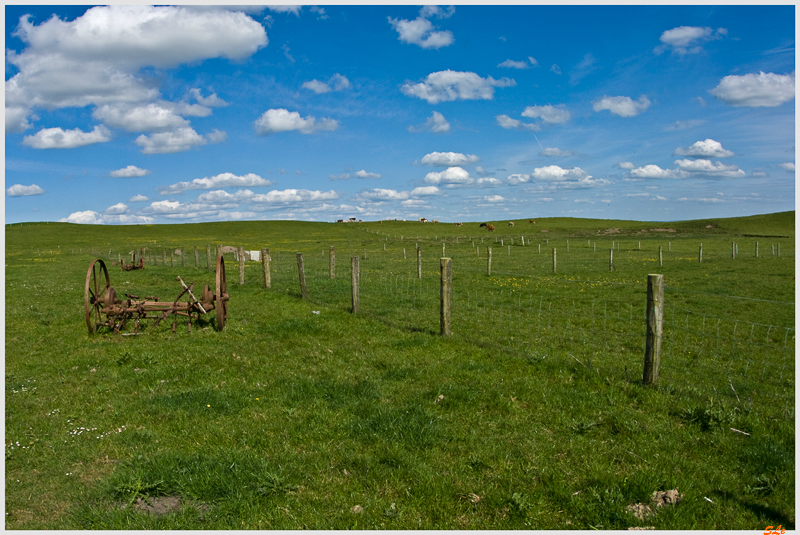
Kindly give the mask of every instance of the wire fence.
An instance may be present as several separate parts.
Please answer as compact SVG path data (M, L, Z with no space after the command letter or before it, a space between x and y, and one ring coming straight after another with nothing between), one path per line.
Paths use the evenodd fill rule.
M604 377L619 377L641 382L646 335L646 277L641 274L656 271L662 262L652 243L643 251L640 242L628 240L624 248L616 241L616 261L609 246L607 259L590 240L565 246L557 265L549 251L542 252L541 242L491 243L493 263L490 268L488 246L474 239L455 241L409 240L385 242L381 248L374 243L337 249L333 267L329 248L303 254L304 274L311 302L343 310L351 309L350 257L360 256L359 312L407 330L439 334L440 311L439 252L454 258L451 309L452 333L500 358L521 358L533 363L547 360L580 367ZM667 284L664 299L664 324L659 383L699 398L721 398L774 417L794 419L795 338L794 302L746 298L699 291ZM296 251L273 249L270 255L271 290L301 296ZM173 249L145 254L144 258L156 264L209 269L204 247L196 255L188 249L176 261ZM668 242L668 262L700 263L700 258L691 254L696 244ZM704 262L743 262L717 244L706 248ZM262 263L249 261L243 264L246 285L262 285ZM625 282L609 281L597 276L599 263L630 275ZM228 260L228 291L235 291L238 262ZM417 265L417 247L421 247L426 261ZM107 258L114 260L126 257L109 249ZM759 261L754 253L749 261Z

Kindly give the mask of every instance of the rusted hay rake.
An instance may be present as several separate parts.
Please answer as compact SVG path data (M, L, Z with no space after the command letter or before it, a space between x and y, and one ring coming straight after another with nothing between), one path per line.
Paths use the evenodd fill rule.
M193 294L193 283L187 286L180 277L176 278L184 288L173 301L159 301L157 296L145 297L141 301L138 295L125 294L125 299L119 299L110 281L105 263L100 259L93 260L87 272L85 287L85 313L86 323L90 334L97 332L101 327L107 327L117 334L129 321L133 322L135 335L139 333L142 320L153 320L154 327L171 314L188 317L190 333L193 317L197 322L201 315L216 309L216 330L221 331L224 327L227 316L227 303L229 299L226 286L224 260L221 255L217 258L216 275L216 287L214 292L206 285L199 300ZM177 323L173 323L172 327L174 333ZM186 296L185 302L180 300Z

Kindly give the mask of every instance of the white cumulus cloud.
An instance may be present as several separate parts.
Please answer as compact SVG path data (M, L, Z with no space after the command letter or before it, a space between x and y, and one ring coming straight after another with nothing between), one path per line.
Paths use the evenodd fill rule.
M137 177L141 177L149 175L151 171L144 169L138 167L133 165L129 165L129 166L110 172L110 177L121 177L126 178Z
M580 180L590 176L584 171L578 167L566 169L556 165L552 165L539 168L535 168L532 174L532 178L538 180L554 181L575 180Z
M632 169L631 170L631 176L637 178L677 178L676 173L670 170L661 168L657 165L653 164L649 164L644 166Z
M792 162L788 162L786 163L778 164L780 165L778 166L787 171L794 172L795 170L795 164Z
M496 120L499 126L506 129L524 129L536 131L542 130L539 124L529 123L524 123L520 120L514 119L509 116L505 114L500 115L496 116Z
M80 224L102 224L103 220L102 216L94 211L88 210L86 211L74 212L66 218L60 220L60 222L64 222Z
M13 34L27 46L20 52L9 51L7 61L19 71L6 82L6 107L18 111L24 109L32 113L35 108L51 109L145 102L158 99L159 93L140 71L146 67L169 68L210 58L244 59L266 45L268 41L264 27L244 13L233 11L206 11L177 6L112 5L92 7L75 20L63 20L54 16L36 26L29 15L22 16ZM10 126L18 128L24 125L18 114Z
M316 132L325 130L329 131L336 130L339 125L338 121L332 119L324 118L318 122L315 117L302 118L298 112L290 112L283 108L266 110L254 124L255 128L257 134L264 135L289 131L296 130L304 134L311 134Z
M480 160L479 156L452 152L433 152L424 156L421 161L422 165L447 167L460 166L479 162Z
M531 174L522 174L516 173L508 176L507 178L507 182L512 185L516 185L528 182L531 178Z
M27 186L19 184L15 184L6 189L6 194L13 197L20 196L25 196L40 195L46 193L42 188L35 184Z
M190 93L201 106L208 107L224 107L229 105L229 104L217 96L217 94L213 92L208 97L204 97L201 90L198 88L191 88Z
M432 73L427 76L424 81L417 83L409 82L401 86L401 90L405 95L419 98L425 100L431 104L436 104L440 102L459 100L492 100L494 96L494 88L516 86L514 79L504 78L496 80L491 77L483 78L473 72L463 72L446 70Z
M449 132L451 127L450 123L445 118L440 112L433 111L431 117L427 119L424 125L419 127L409 126L408 129L411 132L416 132L429 131L440 134Z
M720 143L712 139L708 139L696 142L688 148L677 148L674 152L675 155L705 158L721 158L734 156L734 153L728 150L724 149Z
M651 103L647 97L642 95L637 102L626 96L618 96L614 97L606 96L596 101L593 105L594 111L600 111L607 110L616 115L623 117L632 117L640 114L649 108Z
M154 102L145 104L132 104L124 103L106 104L96 108L93 114L94 118L113 128L121 128L131 132L144 132L173 130L190 126L190 122L177 114L173 104L165 102Z
M440 192L439 188L435 186L420 186L422 187L417 187L413 189L410 193L411 196L425 196L438 195Z
M450 167L442 172L431 172L426 175L423 182L430 184L441 184L450 186L471 184L474 180L465 169L458 167Z
M727 34L727 30L724 28L713 29L709 27L680 26L663 32L660 38L661 44L655 48L655 52L659 54L671 47L674 53L682 55L699 53L702 49L701 44L708 41L718 39Z
M362 192L356 197L360 200L380 200L384 201L399 200L405 200L409 198L409 193L390 189L374 188L374 189Z
M253 202L275 204L285 204L314 202L338 199L338 194L333 190L326 192L317 190L295 189L287 189L285 190L274 190L264 194L257 195L253 197Z
M562 185L558 187L580 187L601 186L610 184L610 181L606 179L595 178L590 175L579 167L567 168L563 168L557 165L551 165L534 169L530 176L531 180L535 180Z
M501 68L526 69L538 66L538 61L532 57L528 57L528 61L520 61L508 59L497 65Z
M181 182L157 189L163 195L167 195L192 190L208 190L214 188L251 187L264 187L274 184L270 181L265 179L254 173L249 173L245 175L237 175L228 172L216 175L211 177L207 177Z
M75 148L92 144L107 142L111 140L111 134L109 130L102 125L98 125L90 132L84 132L77 128L69 130L65 130L59 127L43 129L33 135L24 137L23 144L30 147L38 149L64 149Z
M210 142L222 141L225 137L224 133L216 131L207 137L200 135L192 127L183 127L175 130L155 133L149 136L142 134L136 138L135 143L141 147L144 154L155 154L174 153L186 151L198 146L204 145Z
M310 90L318 94L328 93L334 91L339 91L350 88L351 85L348 79L344 76L337 73L327 82L322 82L316 79L303 83L302 87Z
M697 178L741 178L745 176L745 172L736 166L732 165L723 164L719 162L714 163L706 159L698 159L694 160L684 159L674 161L675 169L663 169L657 165L651 164L633 169L630 172L631 177L649 179L674 179Z
M706 159L689 160L683 159L674 162L679 171L694 175L700 174L711 177L726 178L737 178L745 176L745 172L734 165L723 164L719 162L714 163Z
M139 194L137 194L129 199L129 202L144 202L150 200L146 196Z
M795 73L784 75L760 72L759 74L733 75L725 76L716 87L708 92L727 104L737 107L776 107L795 98Z
M455 41L452 32L445 30L437 30L429 18L435 16L439 18L448 18L454 11L452 5L447 12L436 6L424 6L420 12L420 16L413 20L388 18L389 22L398 34L398 39L402 42L419 46L425 49L437 49L451 45Z
M543 106L527 106L521 115L524 117L533 118L539 118L550 124L557 124L566 123L571 118L570 114L565 105L551 106L553 105L547 105Z
M106 209L104 213L108 215L118 215L125 214L129 213L129 207L121 202Z

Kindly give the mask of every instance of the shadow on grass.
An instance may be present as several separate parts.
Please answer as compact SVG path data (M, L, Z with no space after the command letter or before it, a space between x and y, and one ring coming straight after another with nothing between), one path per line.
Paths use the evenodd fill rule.
M788 530L795 530L795 521L790 515L774 508L762 505L733 494L727 491L716 490L711 493L719 498L731 501L736 503L742 507L763 518L770 524L779 525Z

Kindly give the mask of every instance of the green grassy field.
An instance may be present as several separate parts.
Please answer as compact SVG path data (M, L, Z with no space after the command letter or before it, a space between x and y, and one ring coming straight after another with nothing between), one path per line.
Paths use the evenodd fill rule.
M337 224L280 221L101 227L51 223L7 225L5 259L6 529L607 529L648 526L658 529L755 529L795 527L795 212L741 218L658 223L560 218L495 222L494 234L467 222L462 226L395 221ZM226 328L217 332L213 313L187 331L186 321L149 327L138 337L87 332L83 299L87 269L94 258L104 259L115 291L174 298L180 290L176 275L197 287L214 284L214 271L206 269L206 244L271 249L271 288L263 288L261 263L247 262L242 285L233 255L225 255L229 307ZM665 329L660 378L655 386L642 386L647 274L665 275ZM439 258L453 261L452 336L439 333ZM124 272L111 263L143 247L160 259L143 270ZM350 257L360 256L361 309L351 314ZM654 492L679 489L680 503L658 508L650 502ZM295 254L303 253L309 298L301 299ZM640 520L628 509L637 504L650 505L652 515ZM181 246L187 257L171 268L169 252ZM336 277L329 276L329 247L336 247ZM422 250L422 279L417 279L416 246ZM487 252L492 246L492 274L488 274Z

